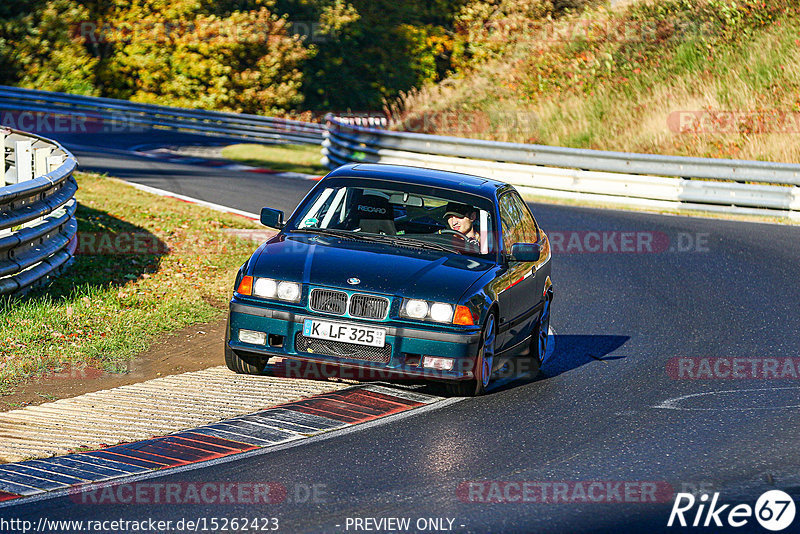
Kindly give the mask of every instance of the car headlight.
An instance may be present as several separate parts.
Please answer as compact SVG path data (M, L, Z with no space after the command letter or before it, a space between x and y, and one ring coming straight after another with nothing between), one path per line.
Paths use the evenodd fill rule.
M450 304L441 302L434 302L417 299L406 299L401 308L401 316L414 319L428 320L443 323L447 323L466 324L454 322L454 306Z
M237 293L243 295L252 296L269 299L277 299L292 302L299 302L302 295L302 288L301 284L294 282L282 281L269 278L255 278L251 276L244 276L237 289Z
M437 302L433 304L430 308L430 318L435 321L440 322L451 322L453 318L453 307L449 304Z
M300 283L281 281L277 286L277 297L282 300L296 302L300 300L301 292Z
M404 309L407 316L411 318L418 319L423 319L427 317L429 311L429 307L426 301L414 299L411 299L406 301Z
M276 298L278 285L275 280L268 278L257 278L253 286L253 295L258 297L267 298Z

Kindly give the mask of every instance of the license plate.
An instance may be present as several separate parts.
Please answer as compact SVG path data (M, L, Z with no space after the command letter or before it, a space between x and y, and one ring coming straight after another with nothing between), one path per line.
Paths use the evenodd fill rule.
M384 347L385 343L385 330L383 329L343 323L324 321L313 319L304 319L303 335L307 337L344 342L353 344L380 347Z

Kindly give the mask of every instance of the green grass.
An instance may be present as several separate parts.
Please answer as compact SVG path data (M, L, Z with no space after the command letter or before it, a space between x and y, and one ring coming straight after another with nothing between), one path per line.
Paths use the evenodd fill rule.
M47 287L37 289L22 298L0 300L0 394L12 392L14 384L24 379L62 370L70 364L87 365L113 371L124 367L123 362L146 348L159 336L194 323L209 321L221 316L238 268L254 248L253 243L239 239L226 232L225 228L258 228L256 224L246 219L142 192L120 181L95 175L78 174L78 230L81 237L94 235L98 244L102 243L99 236L135 235L159 246L136 253L104 254L77 254L72 267Z
M800 148L795 135L775 129L755 131L744 123L739 131L715 127L679 130L670 120L673 113L688 111L707 114L732 111L741 116L756 112L800 113L800 7L795 0L639 0L612 7L606 2L596 2L583 11L542 21L549 36L570 35L570 29L591 21L602 29L586 37L579 31L570 39L526 39L511 33L506 40L495 40L481 25L470 29L476 34L469 44L475 51L492 50L485 61L438 84L413 91L389 106L398 129L421 116L452 113L456 116L485 113L498 109L507 114L524 113L538 117L536 121L516 127L488 128L465 132L449 131L446 124L427 133L594 149L800 163ZM527 3L520 0L508 0L495 25L500 29L525 16Z
M318 175L326 174L328 170L320 164L321 154L321 148L316 145L294 145L290 144L272 145L248 144L236 144L224 148L222 152L223 157L245 164L272 169L281 172L294 172Z

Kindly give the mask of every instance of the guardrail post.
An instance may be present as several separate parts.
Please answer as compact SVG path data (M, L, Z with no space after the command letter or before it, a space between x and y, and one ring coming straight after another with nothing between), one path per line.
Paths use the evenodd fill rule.
M0 186L6 185L5 180L6 167L5 152L5 148L6 132L0 129L0 180L2 180Z
M4 164L5 175L0 174L0 211L3 215L0 236L5 237L0 257L0 295L25 293L32 286L59 274L69 263L73 256L77 224L75 213L77 202L74 195L78 185L72 176L78 163L71 154L55 141L12 129L0 129L0 146L2 159L9 158ZM25 263L18 262L18 253L24 253ZM6 176L11 187L5 188Z
M6 137L6 131L0 131L0 172L0 187L6 185L5 175L6 175L5 145ZM11 229L9 228L7 229L0 229L0 237L11 234Z
M53 149L48 147L43 147L34 149L34 177L38 177L48 173L49 172L48 159Z
M14 155L15 161L15 172L12 183L19 183L33 178L33 160L32 141L28 140L15 142L15 151Z
M55 170L63 164L66 158L66 156L62 154L59 155L47 156L47 172L51 172Z
M792 190L790 203L789 208L791 210L800 211L800 187L793 187Z

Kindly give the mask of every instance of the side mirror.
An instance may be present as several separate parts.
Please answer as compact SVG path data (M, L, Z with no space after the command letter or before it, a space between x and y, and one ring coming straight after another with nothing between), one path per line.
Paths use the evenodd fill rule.
M284 227L283 217L285 215L282 211L263 206L260 216L260 221L262 225L273 228L280 229Z
M538 243L516 243L512 245L510 260L514 261L527 262L534 262L539 260L540 254L540 247Z

